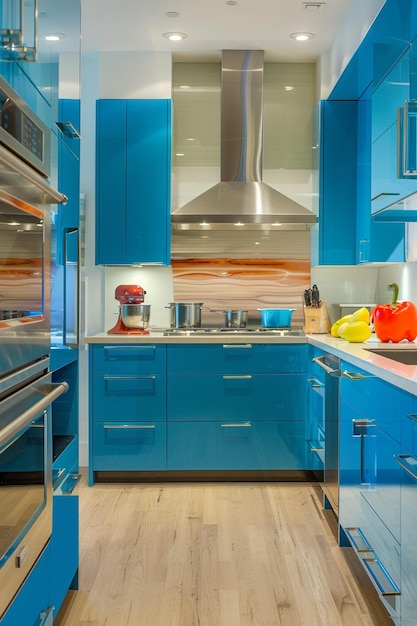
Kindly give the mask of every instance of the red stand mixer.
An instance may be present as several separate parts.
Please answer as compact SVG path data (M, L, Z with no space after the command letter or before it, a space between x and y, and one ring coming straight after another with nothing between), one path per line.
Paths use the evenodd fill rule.
M135 285L119 285L115 291L115 299L119 301L119 315L117 323L112 329L108 330L108 334L149 334L147 327L149 322L150 312L150 305L143 305L145 292L141 286Z

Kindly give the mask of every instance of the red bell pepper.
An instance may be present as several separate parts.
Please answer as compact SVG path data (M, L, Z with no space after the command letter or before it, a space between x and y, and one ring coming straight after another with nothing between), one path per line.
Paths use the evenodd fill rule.
M371 320L374 326L375 332L379 339L383 342L392 342L397 343L405 339L412 342L417 336L417 310L415 305L409 301L397 302L399 288L396 283L392 283L388 286L393 289L393 295L391 304L381 304L376 306L371 313Z

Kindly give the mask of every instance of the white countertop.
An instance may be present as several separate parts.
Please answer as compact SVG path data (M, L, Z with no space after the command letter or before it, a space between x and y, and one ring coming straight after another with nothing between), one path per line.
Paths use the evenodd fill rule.
M365 343L350 343L342 339L334 338L329 334L311 334L303 336L279 336L263 334L238 332L234 334L215 333L199 334L191 332L189 334L165 335L163 331L151 331L147 334L140 334L122 335L99 333L85 338L86 344L124 344L128 345L137 344L175 344L184 343L191 344L242 343L299 344L308 343L348 361L353 365L359 368L363 368L382 379L417 396L417 365L407 365L381 356L367 350L366 348L379 347L386 349L417 349L417 342L405 342L397 344L381 342L374 336Z

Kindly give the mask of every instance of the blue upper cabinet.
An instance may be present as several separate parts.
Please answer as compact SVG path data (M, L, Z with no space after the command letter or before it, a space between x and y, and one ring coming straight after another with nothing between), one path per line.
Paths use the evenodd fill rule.
M412 47L410 46L372 94L372 169L371 180L372 214L376 214L380 211L397 203L411 194L417 192L416 131L416 123L417 101L411 99L411 71ZM380 217L386 217L385 212Z
M357 123L357 103L353 101L323 101L320 108L319 169L320 174L319 185L318 265L356 264L356 179L357 145L356 133Z
M96 192L96 264L108 265L157 264L170 265L170 190L171 168L171 100L97 100L97 169Z

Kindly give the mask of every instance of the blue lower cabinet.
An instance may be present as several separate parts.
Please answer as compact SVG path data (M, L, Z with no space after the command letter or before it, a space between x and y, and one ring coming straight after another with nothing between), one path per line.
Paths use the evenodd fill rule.
M166 422L135 422L123 423L115 422L95 422L93 426L93 470L116 471L141 471L162 470L166 469Z
M167 470L288 470L305 469L304 421L293 421L271 422L237 420L229 421L172 422L168 424Z
M417 586L417 552L416 531L417 509L417 456L405 453L397 460L402 464L403 470L401 489L401 541L402 545L401 560L401 626L414 626L416 622L417 608L416 590Z
M400 496L401 468L395 460L402 448L400 442L391 435L400 433L399 425L401 421L395 410L396 406L400 412L401 397L397 398L395 388L385 387L385 403L395 397L398 403L382 408L376 394L373 407L367 395L359 393L370 386L375 392L378 388L378 378L354 379L341 377L340 429L340 444L339 457L340 465L339 510L340 540L342 545L351 545L368 574L380 597L395 623L399 623L401 598L401 500ZM392 428L388 423L388 412L393 422ZM379 423L388 429L381 428Z
M54 608L55 615L57 614L67 593L68 589L78 589L79 531L79 501L76 495L61 495L53 497L53 533L50 544L51 558L50 601Z
M176 375L168 376L168 416L171 421L238 420L303 420L305 411L304 403L299 400L305 397L305 374L230 374L202 374Z
M50 569L50 549L49 544L42 554L20 590L18 595L0 622L0 626L44 626L52 624L53 607L49 600L49 591L47 581L49 581Z
M166 369L166 346L146 344L140 345L114 345L90 345L90 356L94 373L119 374L128 374L132 376L136 374L142 375L143 372L160 373L165 373Z

